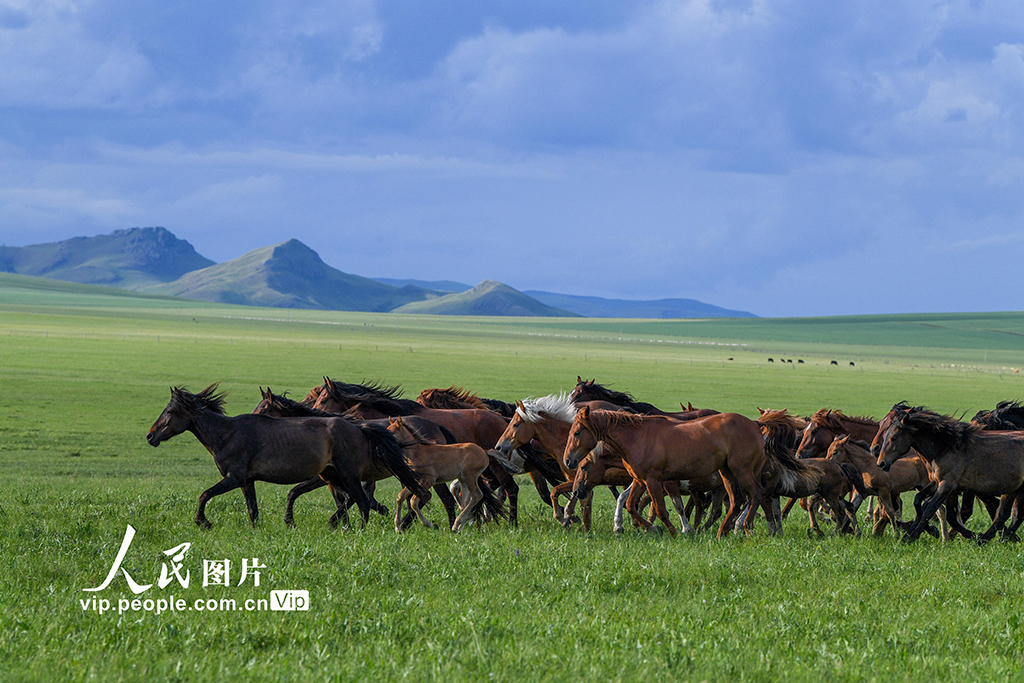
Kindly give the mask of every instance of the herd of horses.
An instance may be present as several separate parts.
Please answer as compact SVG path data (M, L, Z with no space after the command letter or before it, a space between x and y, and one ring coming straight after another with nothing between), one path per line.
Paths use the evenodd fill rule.
M445 508L451 530L502 518L517 525L519 487L514 476L526 473L557 521L568 528L578 522L590 530L594 489L608 486L615 497L614 530L622 533L624 513L641 529L678 533L665 504L671 499L684 534L717 526L717 536L752 530L760 512L771 534L781 533L783 520L796 503L807 511L811 532L821 534L820 518L833 521L836 533L860 534L857 513L863 500L878 498L870 514L876 536L891 526L911 542L924 532L986 541L998 534L1013 541L1024 514L1024 405L1007 400L967 422L901 401L880 422L825 408L803 418L783 410L760 410L758 419L681 404L679 412L665 412L630 395L578 377L574 391L509 403L483 398L457 387L424 390L415 400L403 399L401 387L374 383L353 384L325 378L300 401L261 388L261 399L252 413L227 417L217 383L195 394L182 387L171 388L171 399L146 435L151 446L189 430L211 454L223 479L200 495L194 522L209 528L205 510L210 498L241 487L252 524L259 520L255 481L293 486L287 496L285 523L294 524L293 504L300 495L327 486L336 506L329 525L349 524L348 509L355 504L365 526L371 511L391 514L375 497L375 482L395 476L402 487L395 504L394 525L399 532L417 520L430 527L421 510L435 492ZM986 532L977 535L965 526L979 500L993 519ZM914 492L915 520L902 520L902 493Z

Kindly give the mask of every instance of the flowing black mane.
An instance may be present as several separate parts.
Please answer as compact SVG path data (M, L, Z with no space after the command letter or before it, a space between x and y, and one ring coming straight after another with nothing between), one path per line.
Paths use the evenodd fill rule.
M996 409L989 411L980 411L972 418L972 423L980 425L985 430L1015 431L1024 429L1024 406L1018 401L1003 401L998 403Z
M400 385L390 386L376 383L372 384L353 384L331 380L325 377L325 388L331 398L343 404L351 404L360 403L391 416L401 416L419 413L423 406L411 400L400 398L402 391Z
M580 380L570 396L574 402L595 401L603 401L628 408L638 412L648 414L660 412L653 404L637 401L627 392L616 391L599 384L594 380Z
M892 408L897 414L896 422L901 428L932 437L947 449L956 450L962 450L972 445L981 429L979 425L963 422L949 415L943 415L922 406L909 407L904 401Z
M171 387L171 396L171 407L193 414L205 409L220 415L224 415L225 392L218 392L219 383L213 383L197 394L190 393L185 387Z

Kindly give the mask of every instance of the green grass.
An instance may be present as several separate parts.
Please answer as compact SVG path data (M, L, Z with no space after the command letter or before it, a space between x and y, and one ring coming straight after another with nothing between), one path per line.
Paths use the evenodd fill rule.
M1024 650L1024 562L1016 545L941 544L928 537L909 547L887 538L806 538L804 517L790 517L783 538L767 538L762 526L751 539L673 538L611 535L611 496L599 491L594 533L564 532L524 479L520 528L474 528L459 536L416 528L400 536L378 515L365 530L328 530L329 496L319 491L299 500L294 530L282 525L285 487L257 485L262 522L252 529L237 491L213 500L207 509L214 529L202 532L191 523L199 493L219 479L208 453L187 433L153 449L142 438L178 383L200 388L219 380L228 392L228 413L249 412L262 385L301 396L325 374L352 382L372 378L405 385L407 393L457 383L486 396L509 400L572 388L579 373L670 409L681 401L754 416L756 405L807 413L824 405L878 417L898 400L969 413L1023 395L1024 350L1000 340L1024 331L1024 315L1007 314L802 320L634 321L469 319L258 309L112 295L109 291L73 286L38 289L0 275L0 505L0 678L7 680L436 680L682 679L687 680L1016 680ZM116 600L132 597L122 576L100 594L82 592L104 579L128 524L139 530L124 565L143 584L156 581L167 549L189 541L190 587L151 588L143 597L258 599L279 588L310 591L309 612L116 612ZM202 587L202 560L257 558L265 565L260 586ZM113 612L83 611L78 602L98 594L114 601ZM766 362L768 355L804 359L804 365ZM390 504L398 491L386 482L377 497ZM438 522L443 512L433 503L427 513Z

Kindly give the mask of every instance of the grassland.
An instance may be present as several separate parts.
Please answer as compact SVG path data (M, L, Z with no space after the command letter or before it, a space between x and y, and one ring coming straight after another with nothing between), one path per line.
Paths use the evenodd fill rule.
M892 539L806 538L803 519L790 518L782 538L681 539L610 534L610 496L601 496L592 535L560 530L524 480L520 528L486 527L457 536L418 528L399 536L376 515L365 530L328 530L329 497L318 492L299 500L296 529L282 525L284 487L257 485L262 515L258 529L248 526L241 495L227 494L208 506L214 529L200 532L191 522L198 493L219 479L207 452L187 433L153 450L142 437L167 401L169 385L203 386L218 380L229 392L228 413L251 411L261 385L301 395L325 374L348 380L376 379L403 384L409 392L457 383L487 396L509 400L571 388L579 374L671 409L680 401L753 415L756 407L787 407L802 414L826 405L878 417L898 399L967 414L1022 395L1024 314L901 316L805 320L660 321L462 319L228 307L0 276L0 463L7 475L0 486L0 677L4 680L433 680L532 680L681 678L688 680L1017 680L1024 651L1024 561L1017 545L920 542L907 548ZM117 612L117 600L133 597L122 575L101 593L83 593L106 577L129 523L139 531L122 565L141 583L156 583L168 549L189 541L190 586L151 587L141 598L264 600L270 590L309 590L309 612ZM261 586L202 587L203 560L230 559L236 569L255 556L263 565ZM80 603L90 597L108 597L114 608L103 614ZM396 490L388 485L378 496L390 503Z

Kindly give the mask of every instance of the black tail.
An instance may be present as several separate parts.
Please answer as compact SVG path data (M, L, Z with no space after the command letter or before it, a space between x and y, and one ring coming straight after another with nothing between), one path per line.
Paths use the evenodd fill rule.
M426 492L405 459L402 448L391 432L381 425L373 424L364 424L358 426L371 445L373 457L395 475L403 486L407 488L415 495L421 498L425 497Z
M845 476L861 497L865 499L872 495L864 486L861 473L848 463L841 463L840 466Z
M442 434L446 440L448 445L459 443L453 433L449 429L442 425L438 424Z
M484 517L485 509L496 523L501 519L509 520L509 514L505 505L494 496L493 492L483 477L478 477L478 485L482 494L482 500L473 507L472 516L475 521L481 521Z

